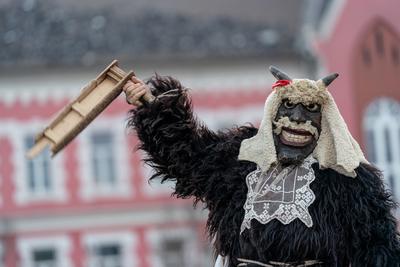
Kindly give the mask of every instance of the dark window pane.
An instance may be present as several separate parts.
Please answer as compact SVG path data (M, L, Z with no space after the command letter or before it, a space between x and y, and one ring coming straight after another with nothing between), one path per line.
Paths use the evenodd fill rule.
M92 157L93 171L95 178L96 184L102 184L113 185L115 182L115 164L113 155L114 145L112 134L108 132L100 132L92 135L92 140L91 138L92 146Z
M375 143L375 139L374 132L371 130L367 130L366 133L366 142L367 156L369 161L373 163L376 163L376 158Z
M56 267L56 253L54 249L44 249L40 250L34 250L33 253L33 266L36 267Z
M390 136L389 129L387 128L385 128L384 133L385 138L384 143L385 141L386 158L387 162L392 162L392 151L390 141Z
M367 48L363 48L362 51L362 58L365 65L370 65L371 61L371 56L369 50Z
M100 255L107 256L116 256L121 254L120 251L120 246L116 245L105 245L103 246L99 246L98 250L98 254Z
M33 161L31 160L29 161L28 162L27 170L28 172L28 178L27 176L29 189L31 191L35 191L35 183L34 172L34 168Z
M375 32L375 38L376 48L379 55L383 55L384 53L384 44L383 33L379 30Z
M392 48L392 59L394 64L397 65L398 65L400 60L399 55L399 51L398 47L394 46Z
M122 265L122 253L121 248L119 245L115 244L109 244L107 245L100 245L95 248L95 253L94 257L96 260L97 265L95 266L102 267L121 267Z
M397 196L395 190L395 181L393 175L389 175L388 179L389 183L389 186L394 198L397 199Z
M27 163L27 176L28 184L30 191L35 191L35 186L34 167L34 161L32 160L28 160ZM28 149L34 145L34 138L30 136L25 138L25 148Z
M48 149L38 156L32 160L26 160L27 178L26 176L28 188L32 192L47 192L51 191L52 187L51 179L50 174L50 156L49 158L50 153ZM24 145L26 150L30 149L34 144L34 138L31 136L27 136L24 140Z
M54 249L49 249L45 250L35 250L33 253L33 257L35 262L40 261L56 260L55 259L55 253Z
M184 244L183 240L167 240L163 242L162 249L162 258L165 264L165 267L185 267L184 264Z
M46 191L50 191L52 186L49 172L50 166L49 160L43 160L43 168L44 172L43 175L43 185L46 190Z
M92 136L93 142L97 144L104 144L108 145L109 144L112 137L110 132L97 132L99 133L94 133Z

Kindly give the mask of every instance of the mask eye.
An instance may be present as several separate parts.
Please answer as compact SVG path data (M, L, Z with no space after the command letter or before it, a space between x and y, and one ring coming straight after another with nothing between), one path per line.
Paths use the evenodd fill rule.
M291 109L295 107L295 104L289 100L287 99L286 98L283 102L285 108Z
M320 107L318 104L313 103L306 106L306 107L309 111L314 112L318 111Z

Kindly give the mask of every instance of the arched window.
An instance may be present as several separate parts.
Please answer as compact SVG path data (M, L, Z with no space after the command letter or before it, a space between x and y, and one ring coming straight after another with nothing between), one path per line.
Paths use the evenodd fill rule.
M369 105L364 115L363 127L368 160L383 171L385 182L392 191L395 198L400 199L400 104L395 100L388 98L380 98Z

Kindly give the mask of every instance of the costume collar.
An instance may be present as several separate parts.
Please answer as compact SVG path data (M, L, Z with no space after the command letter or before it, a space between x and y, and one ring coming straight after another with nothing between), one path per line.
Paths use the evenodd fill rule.
M252 218L265 225L275 218L284 224L288 224L297 218L301 220L307 227L312 227L313 223L311 216L307 208L315 201L315 196L309 185L315 180L315 174L311 165L318 161L310 155L299 165L293 165L283 168L278 165L272 166L269 170L264 171L259 167L254 171L249 173L246 178L246 183L248 188L247 199L244 206L245 214L241 227L241 233L246 229L250 229Z

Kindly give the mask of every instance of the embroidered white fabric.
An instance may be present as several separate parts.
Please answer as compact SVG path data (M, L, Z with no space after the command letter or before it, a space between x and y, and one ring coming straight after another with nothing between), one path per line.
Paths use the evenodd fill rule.
M307 208L315 201L315 196L309 185L314 181L315 177L314 171L311 166L316 160L310 155L300 165L284 167L283 169L279 166L272 166L268 171L262 172L261 168L257 167L257 169L247 175L246 182L248 189L247 199L244 206L245 214L241 227L241 234L246 228L250 229L251 219L257 219L261 224L266 224L272 220L277 219L284 224L288 224L298 217L307 227L312 227L313 223L312 219Z

